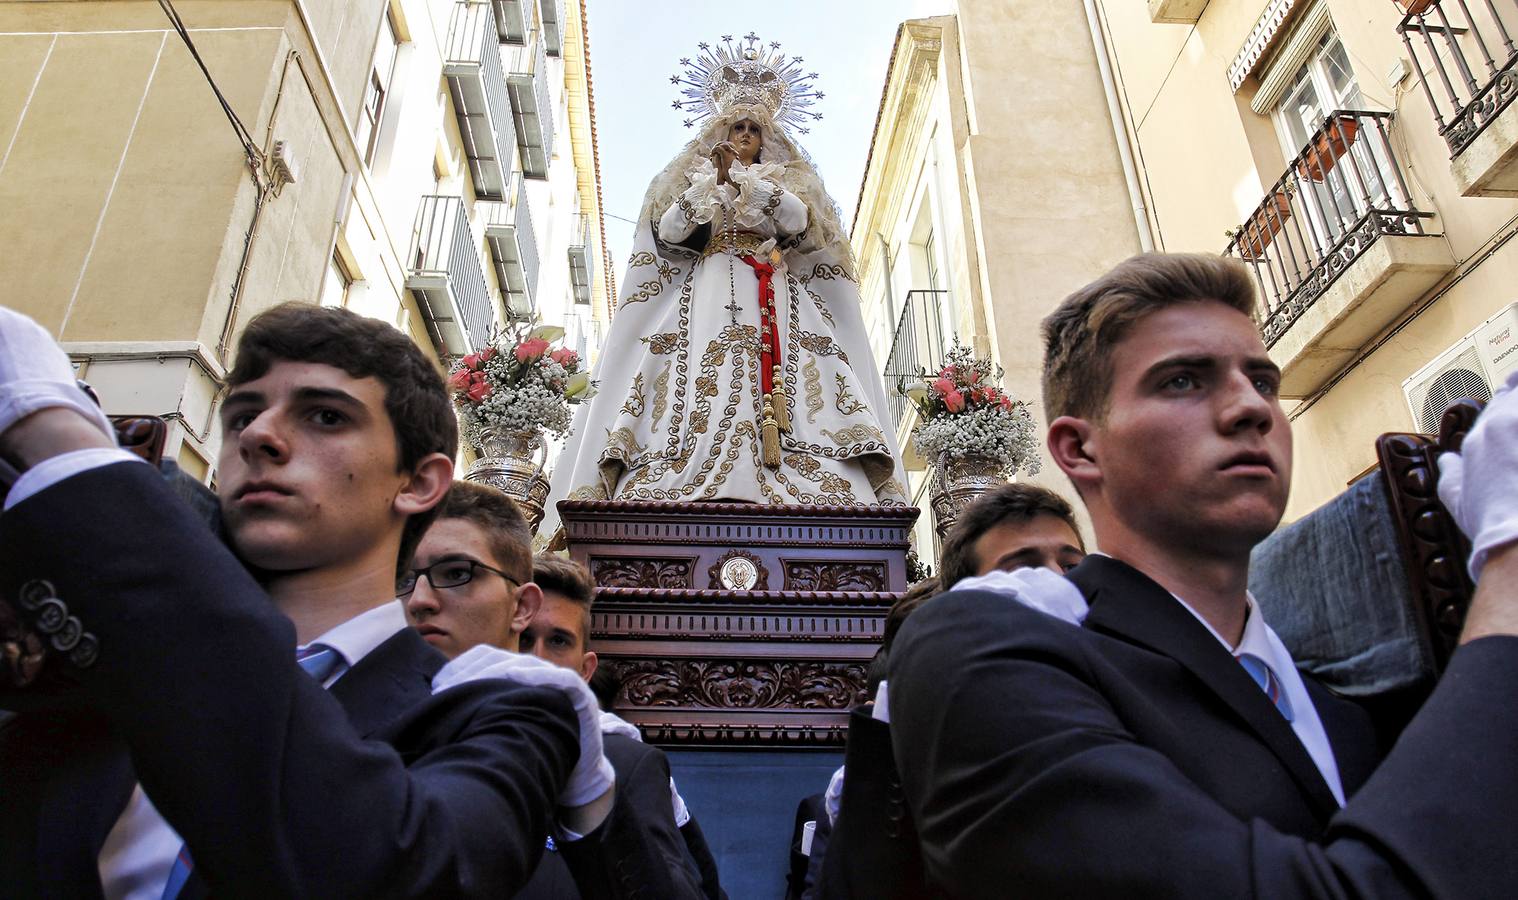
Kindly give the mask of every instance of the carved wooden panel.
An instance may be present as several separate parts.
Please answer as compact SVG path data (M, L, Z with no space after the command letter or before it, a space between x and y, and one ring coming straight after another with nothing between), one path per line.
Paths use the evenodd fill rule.
M888 590L889 576L887 566L879 562L846 562L822 560L794 560L786 559L783 590L826 591L870 591L875 592Z
M1478 415L1481 406L1466 399L1445 412L1438 441L1421 434L1383 434L1377 441L1377 450L1409 577L1411 593L1423 612L1438 666L1442 669L1456 646L1474 590L1466 565L1471 547L1437 496L1438 454L1457 450Z
M863 691L867 666L861 663L741 659L624 659L611 662L621 680L617 706L623 708L675 707L688 709L757 710L848 710Z
M594 583L599 586L626 588L659 588L676 589L693 587L692 574L696 559L689 557L607 557L597 556L591 558L589 566Z

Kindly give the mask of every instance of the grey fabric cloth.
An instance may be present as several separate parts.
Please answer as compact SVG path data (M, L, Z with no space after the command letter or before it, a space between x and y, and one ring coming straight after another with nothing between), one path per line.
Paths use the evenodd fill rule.
M204 521L214 534L224 539L225 535L223 531L218 497L210 488L188 475L172 460L165 458L158 463L160 472L175 495L185 502L198 518Z
M1416 610L1382 475L1379 471L1361 479L1324 506L1270 536L1253 551L1249 586L1266 618L1301 667L1341 694L1363 698L1429 681L1435 676L1434 660L1422 614Z

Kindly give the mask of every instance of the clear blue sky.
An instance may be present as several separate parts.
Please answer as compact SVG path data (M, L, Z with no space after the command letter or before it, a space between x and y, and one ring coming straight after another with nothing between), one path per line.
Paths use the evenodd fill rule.
M722 34L740 36L752 30L766 42L779 41L788 55L801 55L826 96L817 107L825 117L813 125L809 135L797 136L818 165L829 191L851 222L897 25L906 19L953 12L954 0L785 0L749 4L672 0L586 0L608 248L620 286L635 227L622 219L636 219L648 182L693 135L682 123L685 114L670 105L679 95L668 79L679 70L678 59L697 55L699 41L716 42Z

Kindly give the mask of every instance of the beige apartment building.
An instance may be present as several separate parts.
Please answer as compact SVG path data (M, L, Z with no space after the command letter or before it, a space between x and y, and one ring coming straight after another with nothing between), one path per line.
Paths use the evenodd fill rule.
M177 23L153 0L106 2L0 2L0 237L5 303L28 313L57 335L111 414L160 414L173 423L167 452L189 471L210 480L217 451L216 394L238 329L261 310L291 300L340 305L393 323L439 360L478 347L493 328L531 316L567 327L569 343L594 356L609 313L611 277L604 253L584 5L573 0L174 0ZM187 33L204 71L175 27Z
M1289 519L1314 509L1372 468L1375 437L1388 431L1435 431L1444 408L1457 396L1484 398L1518 363L1518 245L1518 110L1507 105L1518 92L1518 4L1510 0L1176 0L1034 4L960 0L956 15L906 22L899 33L853 233L866 309L889 382L908 356L931 357L953 335L993 353L1007 367L1011 389L1036 402L1040 345L1036 324L1069 290L1139 249L1221 252L1242 259L1258 281L1262 337L1284 373L1283 396L1298 447ZM1034 479L1068 492L1064 479L1047 469Z

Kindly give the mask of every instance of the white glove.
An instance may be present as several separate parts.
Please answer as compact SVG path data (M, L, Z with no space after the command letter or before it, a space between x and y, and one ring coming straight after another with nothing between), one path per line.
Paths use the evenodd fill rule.
M22 419L44 409L61 407L75 410L97 426L115 444L115 431L103 410L78 386L73 368L67 356L48 332L32 319L0 305L0 435Z
M619 717L613 713L602 711L599 717L599 727L603 734L618 734L639 742L644 742L641 733L636 726Z
M1075 625L1081 624L1089 612L1089 607L1081 593L1072 582L1044 567L1026 567L1009 572L997 570L985 575L966 578L953 585L952 590L983 590L1005 594L1024 605Z
M535 657L506 651L486 645L477 645L446 664L433 678L433 694L464 683L487 678L501 679L520 685L556 689L565 694L572 703L578 718L580 749L579 759L559 800L561 806L571 807L582 806L596 799L614 786L615 774L603 751L599 708L592 692L577 672L556 666Z
M1518 539L1518 371L1514 371L1489 402L1464 440L1459 453L1443 453L1438 459L1440 474L1437 487L1439 497L1459 528L1469 537L1472 547L1469 569L1472 579L1477 581L1490 551Z
M674 821L677 828L681 828L690 821L691 816L683 799L678 792L674 779L670 778L669 782L672 801L672 809Z

